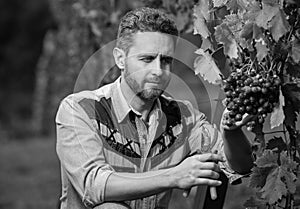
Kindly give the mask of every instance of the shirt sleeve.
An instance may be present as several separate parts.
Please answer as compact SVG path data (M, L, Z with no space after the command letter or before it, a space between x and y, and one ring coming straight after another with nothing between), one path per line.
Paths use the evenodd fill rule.
M63 100L58 110L56 118L57 136L57 143L56 148L58 156L62 166L66 172L68 179L79 195L85 205L91 207L101 203L104 201L105 186L109 175L113 172L113 168L105 162L102 142L97 132L97 130L82 107L75 101L71 98L69 98Z
M223 138L221 133L215 124L210 124L207 120L204 114L195 109L191 105L187 104L192 113L192 117L189 121L192 123L189 137L188 138L189 146L192 154L195 153L218 153L223 156L226 162L218 162L221 169L227 177L230 183L239 183L240 179L244 176L234 171L229 165L225 155L224 149Z

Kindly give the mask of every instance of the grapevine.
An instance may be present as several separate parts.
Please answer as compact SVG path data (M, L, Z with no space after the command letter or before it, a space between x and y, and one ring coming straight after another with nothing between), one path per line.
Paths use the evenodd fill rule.
M253 153L256 158L254 167L250 176L249 185L256 192L255 196L249 198L243 206L253 208L295 208L299 203L296 191L296 184L300 158L300 132L295 125L300 109L300 17L300 3L292 0L245 0L241 1L231 0L200 1L195 5L194 14L196 18L195 25L195 32L201 35L204 43L197 52L199 56L195 61L195 70L209 82L221 85L225 95L224 104L228 110L226 117L226 125L230 126L242 120L244 114L255 115L254 119L246 124L248 130L256 134L253 143ZM224 67L212 63L214 53L221 48L227 60L228 77L224 75ZM264 133L264 125L269 115L271 128L282 127L282 131L272 131ZM203 73L208 66L213 70L214 76ZM266 139L265 134L272 134L273 138ZM209 7L208 13L200 8ZM218 78L213 80L208 78Z
M194 62L195 73L200 75L211 84L219 85L224 92L224 104L228 111L226 118L226 124L230 126L241 120L244 114L254 115L254 120L247 123L247 130L255 134L253 141L253 153L255 157L255 164L249 179L249 186L257 193L245 202L244 208L269 209L275 209L279 208L290 209L300 207L300 198L297 191L299 167L300 161L300 131L297 125L300 109L300 1L296 0L203 0L199 1L185 0L159 0L160 6L166 9L179 5L183 2L194 3L194 7L185 11L189 14L193 13L194 34L202 37L202 46L195 52L198 56ZM179 18L185 16L169 9L171 13ZM221 65L218 59L226 59L225 65ZM215 56L220 50L223 52L223 56ZM264 131L267 124L272 130ZM181 29L190 28L181 24ZM184 22L188 25L189 21ZM147 0L151 2L156 0Z

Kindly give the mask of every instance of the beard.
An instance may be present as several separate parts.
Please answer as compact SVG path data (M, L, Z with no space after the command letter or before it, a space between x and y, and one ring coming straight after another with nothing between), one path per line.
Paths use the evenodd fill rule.
M136 80L131 76L130 75L126 69L124 71L124 78L126 82L133 92L141 99L145 101L152 101L154 100L164 93L164 88L153 88L143 89L140 84L138 84ZM168 84L169 82L170 81L165 82ZM167 86L166 84L165 86Z

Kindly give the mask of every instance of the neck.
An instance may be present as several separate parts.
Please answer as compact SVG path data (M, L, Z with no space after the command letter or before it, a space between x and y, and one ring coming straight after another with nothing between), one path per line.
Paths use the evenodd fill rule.
M149 120L148 119L148 115L152 108L155 100L146 100L142 99L134 93L130 87L126 82L125 79L121 79L121 90L127 102L133 109L142 114L142 119L145 121Z

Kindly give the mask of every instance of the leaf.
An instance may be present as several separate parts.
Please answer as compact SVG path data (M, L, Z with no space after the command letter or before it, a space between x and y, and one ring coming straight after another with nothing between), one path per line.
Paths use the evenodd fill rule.
M224 52L223 47L221 47L219 48L213 52L212 56L216 64L220 70L223 77L227 78L230 74L231 72L230 67L228 62L228 58L224 55Z
M255 47L257 51L257 55L256 56L259 62L261 62L265 57L268 54L269 50L270 49L268 49L266 44L264 44L260 41L258 42L256 42Z
M257 157L256 164L257 166L261 168L271 167L275 167L278 166L277 159L278 161L278 154L273 152L274 151L269 150L265 150L262 155L258 158Z
M259 199L256 197L251 196L243 205L244 207L249 208L261 209L265 209L266 205L266 202L264 200L260 199Z
M279 7L277 6L263 5L263 9L259 12L257 17L256 20L256 24L260 27L265 28L263 29L268 29L269 27L268 23L279 13Z
M286 187L288 191L289 192L293 194L296 192L296 185L295 183L297 179L296 175L294 173L287 171L289 170L284 169L283 170L281 166L280 168L282 169L279 170L280 172L281 179L283 179L285 184L286 184Z
M197 13L201 14L204 18L206 20L210 20L210 0L203 0L199 1L195 6L194 9L195 9Z
M221 73L219 69L214 61L212 57L209 53L203 51L203 49L198 49L195 53L200 55L195 59L194 63L195 73L198 74L199 74L206 80L210 83L215 84L221 84L222 80L221 76Z
M286 144L283 140L282 137L278 137L274 136L274 138L270 139L267 144L266 149L268 149L272 150L276 148L278 148L276 149L280 152L287 149L287 145Z
M203 49L205 51L209 49L212 50L213 48L212 44L209 38L203 38L202 40L201 49Z
M228 1L226 6L231 10L235 12L239 11L237 10L243 11L241 10L245 10L247 9L248 1L246 0L230 0Z
M288 126L295 127L296 123L295 125L297 118L296 109L293 104L288 105L284 106L284 113L286 117L285 116L285 120L284 122L286 126Z
M262 3L265 4L272 6L280 5L281 1L279 0L262 0Z
M298 39L294 39L296 40L292 41L292 45L291 50L289 53L289 54L292 58L295 63L299 63L300 61L300 41Z
M296 172L297 170L298 163L288 157L287 152L282 152L280 156L281 165L280 168L280 174L283 180L286 185L289 192L293 194L296 192L296 185L295 183L297 179L296 175L292 172Z
M282 152L280 155L281 166L285 168L286 170L290 172L292 171L296 172L294 171L297 171L297 166L298 166L297 162L293 161L295 160L290 159L288 155L287 156L287 152Z
M225 5L228 1L229 0L213 0L213 3L214 7L220 7Z
M247 7L247 10L244 14L243 12L244 19L249 21L251 22L255 22L256 19L260 11L261 11L260 4L258 1L254 0L249 0L248 3L249 3Z
M236 42L232 34L232 33L227 25L227 24L222 23L222 24L216 27L215 32L215 37L217 41L224 44L224 53L230 57L231 58L238 58L238 47Z
M278 41L279 39L280 38L288 32L290 28L290 26L287 20L286 20L284 12L281 9L272 20L270 23L270 31L275 41Z
M285 104L284 97L280 88L279 93L280 93L279 97L279 101L278 105L274 108L271 114L270 121L271 129L272 129L281 125L283 122L285 118L284 111L283 112L283 107Z
M204 38L208 38L208 37L210 34L210 32L207 26L204 14L203 15L202 8L198 5L202 5L200 4L196 4L194 8L194 18L195 16L194 23L194 35L199 34ZM202 2L201 0L200 2Z
M262 193L262 198L266 198L269 204L273 204L275 203L282 198L282 197L287 195L287 190L286 186L282 180L281 181L282 175L282 171L281 167L277 167L271 172L267 178L266 183L262 189L260 190Z
M290 62L286 62L286 71L289 76L298 77L300 78L300 65L298 64L294 64Z
M252 173L250 174L249 185L250 188L260 188L260 189L265 185L267 177L269 174L275 167L266 167L260 168L262 167L253 167L252 169Z
M257 24L254 24L253 27L253 39L259 40L260 39L264 37L263 31L259 26L258 28Z
M248 22L250 23L246 23L243 28L241 32L240 33L240 37L246 39L252 39L253 37L253 27L254 23L252 22Z
M283 87L283 92L285 96L289 100L291 101L295 108L297 112L300 112L300 88L296 83L293 83L289 84L285 84Z

